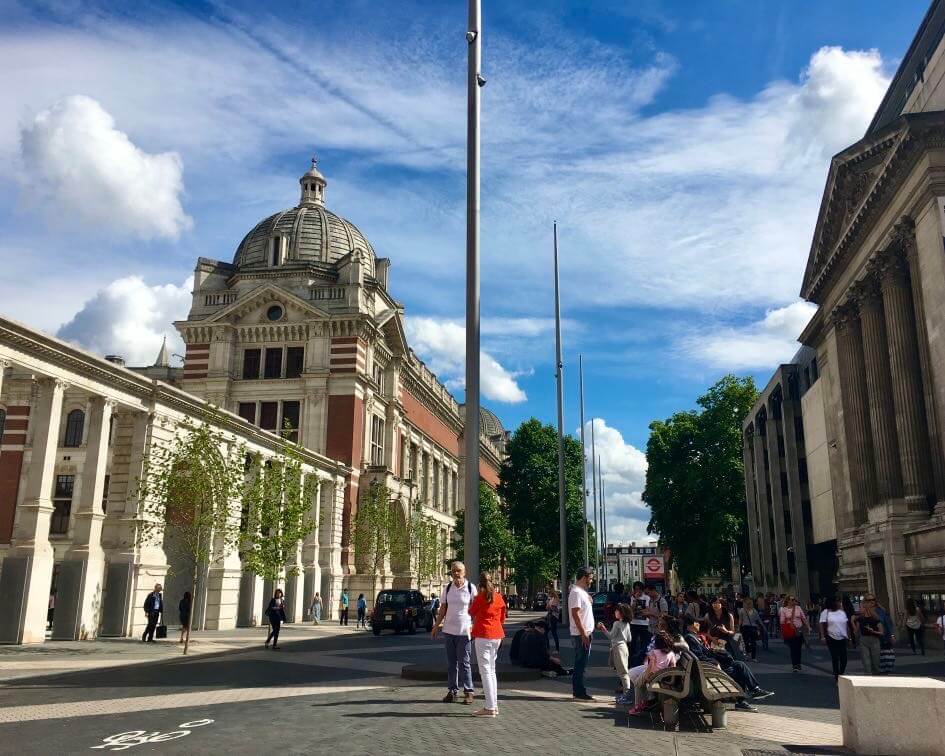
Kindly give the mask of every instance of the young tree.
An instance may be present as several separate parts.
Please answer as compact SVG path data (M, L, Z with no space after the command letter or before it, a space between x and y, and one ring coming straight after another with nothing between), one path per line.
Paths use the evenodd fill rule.
M509 525L507 515L494 491L485 483L480 481L479 488L479 534L480 566L483 571L496 571L504 562L509 565L513 563L514 541ZM454 535L454 546L458 560L464 559L464 510L457 514ZM472 579L478 579L477 575Z
M658 534L661 543L671 551L683 583L692 585L701 575L728 569L731 543L744 539L746 511L741 434L741 422L757 399L757 391L752 378L741 379L728 375L712 386L698 401L700 410L676 413L665 421L654 421L650 426L651 434L647 444L648 469L643 499L652 510L647 532Z
M386 559L393 549L397 552L393 556L398 556L405 546L402 526L395 508L400 505L392 498L390 488L374 480L361 494L353 529L353 542L356 556L362 568L372 569L375 574L383 571Z
M174 562L183 563L191 576L191 621L193 614L199 569L223 559L228 551L235 547L239 537L239 500L243 491L245 447L220 431L219 414L210 409L201 421L185 420L173 427L173 437L169 442L153 442L135 491L138 502L138 521L137 540L139 545L161 545ZM189 652L190 622L186 632L183 653Z

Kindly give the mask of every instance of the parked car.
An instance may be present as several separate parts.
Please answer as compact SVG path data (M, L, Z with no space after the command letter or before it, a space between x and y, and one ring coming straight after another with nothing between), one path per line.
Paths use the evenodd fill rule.
M383 629L392 629L396 634L405 631L412 634L422 627L428 631L432 630L434 618L429 603L419 591L406 589L398 590L381 590L377 596L371 616L371 624L374 635L379 635Z
M532 611L547 611L549 598L548 593L540 592L535 594L532 604Z
M595 622L602 622L609 628L612 624L614 620L614 610L616 603L613 599L613 594L605 591L601 591L594 594L592 598L592 607Z

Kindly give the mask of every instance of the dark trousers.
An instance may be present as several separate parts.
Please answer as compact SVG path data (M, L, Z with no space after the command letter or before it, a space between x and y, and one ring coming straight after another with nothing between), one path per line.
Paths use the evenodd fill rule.
M803 643L803 639L799 633L792 638L787 639L783 642L789 647L792 666L797 668L801 666L801 652Z
M735 661L730 665L726 666L723 670L737 683L747 692L751 692L760 687L753 673L749 667L745 662Z
M274 621L270 620L270 629L266 642L267 646L271 640L272 642L273 648L276 648L278 643L278 639L281 627L281 621Z
M584 697L588 695L585 683L585 672L591 649L590 643L585 647L580 636L572 636L575 658L572 676L572 687L573 695L579 697Z
M142 637L142 641L153 641L155 630L158 624L160 616L160 612L148 612L148 622Z
M917 646L922 655L925 655L924 639L923 628L915 629L906 627L909 634L909 640L911 648L914 654L917 652Z
M550 639L553 638L556 652L560 652L560 643L558 633L558 621L551 621L549 625L549 634L545 637L550 649Z
M362 626L366 627L366 609L358 608L357 611L357 626Z
M740 629L747 654L754 660L757 654L757 628L753 626L742 626Z
M827 635L826 642L831 658L833 673L835 677L844 674L846 669L848 658L848 639L843 639L837 640Z
M339 625L348 625L348 608L343 608L340 612Z
M630 624L631 636L631 645L629 651L629 658L631 662L640 656L644 655L650 638L649 625L638 625Z

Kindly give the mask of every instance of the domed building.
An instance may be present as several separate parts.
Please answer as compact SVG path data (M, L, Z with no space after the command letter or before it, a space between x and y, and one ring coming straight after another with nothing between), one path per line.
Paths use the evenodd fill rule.
M303 548L298 556L299 577L286 581L289 604L301 607L320 589L326 607L333 611L342 587L373 597L382 586L437 588L443 576L425 577L420 586L414 564L389 564L378 572L355 552L351 536L361 494L374 482L385 484L400 503L405 523L417 505L438 530L444 559L449 556L456 513L463 507L462 409L446 388L409 348L404 329L404 308L389 292L390 260L379 256L357 225L326 208L327 181L315 163L301 176L299 205L270 215L255 225L238 244L231 263L200 257L195 270L192 307L186 320L175 323L186 345L182 388L236 414L262 429L279 432L311 451L351 467L346 484L334 501L323 501L317 550ZM495 414L482 410L480 477L495 488L507 435ZM239 624L249 624L264 592L261 582L245 574L241 578Z

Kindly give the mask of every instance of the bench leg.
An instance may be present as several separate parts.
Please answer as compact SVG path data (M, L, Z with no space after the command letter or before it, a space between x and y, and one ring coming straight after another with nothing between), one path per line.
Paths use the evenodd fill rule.
M677 700L673 698L667 698L663 700L662 714L663 720L665 725L675 728L679 722L679 704Z
M721 701L717 701L712 704L711 713L712 728L727 728L727 709L725 703Z

